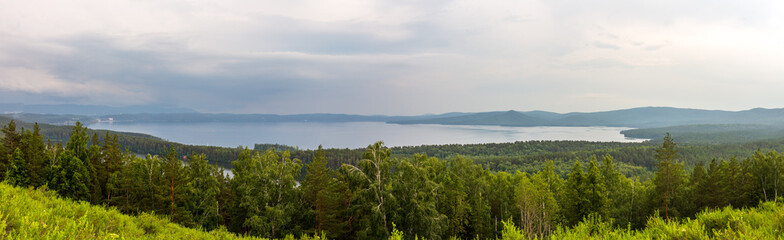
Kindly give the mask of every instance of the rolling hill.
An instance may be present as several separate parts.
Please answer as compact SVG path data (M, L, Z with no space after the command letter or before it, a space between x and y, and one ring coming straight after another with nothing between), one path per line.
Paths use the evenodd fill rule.
M406 124L482 125L519 126L599 126L645 128L681 125L708 124L750 124L773 125L784 125L784 109L768 109L758 108L742 111L703 110L665 107L645 107L601 112L581 113L570 113L562 114L542 111L522 112L513 111L499 112L489 112L469 114L461 116L395 121L389 123Z

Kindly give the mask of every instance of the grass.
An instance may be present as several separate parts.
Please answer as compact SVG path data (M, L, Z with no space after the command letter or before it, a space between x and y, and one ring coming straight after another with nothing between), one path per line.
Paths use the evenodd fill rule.
M43 189L19 188L13 187L5 183L0 183L0 239L192 239L261 239L257 238L239 236L228 232L223 228L207 232L196 229L191 229L172 223L166 219L150 214L142 214L138 216L131 216L125 215L114 209L109 209L84 202L76 202L61 198L54 192Z

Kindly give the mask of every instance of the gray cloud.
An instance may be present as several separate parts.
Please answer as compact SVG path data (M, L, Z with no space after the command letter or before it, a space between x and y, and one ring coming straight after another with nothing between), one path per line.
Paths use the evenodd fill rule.
M767 106L784 100L781 94L769 89L784 89L777 77L784 73L781 28L784 24L775 17L783 8L779 3L764 1L737 3L730 1L694 2L670 1L643 2L606 0L583 3L568 1L484 1L430 1L426 2L372 1L349 2L340 6L311 0L293 5L283 2L138 3L130 1L108 6L112 16L84 10L94 2L76 2L43 10L19 1L0 11L0 94L9 100L31 103L138 104L164 104L212 112L254 112L277 113L330 112L377 114L413 114L455 111L519 110L592 111L649 105L733 109Z

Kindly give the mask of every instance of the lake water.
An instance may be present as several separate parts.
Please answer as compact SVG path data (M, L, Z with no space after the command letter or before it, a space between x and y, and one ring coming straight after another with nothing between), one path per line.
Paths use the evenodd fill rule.
M274 143L295 146L304 149L315 149L320 144L327 148L362 148L377 141L383 140L387 146L409 146L446 144L496 143L535 140L574 140L628 142L641 142L645 139L624 138L620 131L630 128L608 127L512 127L490 126L440 125L423 124L409 125L390 124L379 122L317 123L313 122L281 123L214 123L104 123L89 124L89 128L144 133L179 143L198 145L208 145L228 147L247 146L252 147L257 143Z

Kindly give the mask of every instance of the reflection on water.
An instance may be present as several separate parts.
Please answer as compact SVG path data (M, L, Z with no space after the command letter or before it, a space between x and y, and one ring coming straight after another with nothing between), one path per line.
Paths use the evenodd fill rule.
M513 127L491 126L437 125L426 124L408 125L388 124L380 122L319 123L313 122L289 123L130 123L103 123L90 124L89 128L145 133L171 141L187 144L221 146L225 147L252 146L257 143L275 143L299 147L305 149L315 149L319 144L327 148L362 148L374 142L382 140L389 146L407 146L445 144L493 143L538 140L574 140L628 142L640 142L645 140L626 138L619 132L629 128L609 127Z

